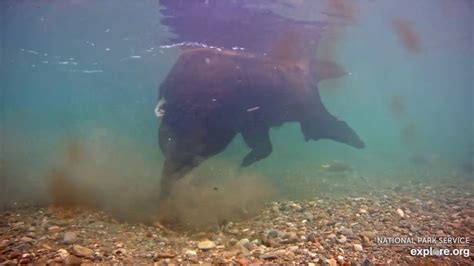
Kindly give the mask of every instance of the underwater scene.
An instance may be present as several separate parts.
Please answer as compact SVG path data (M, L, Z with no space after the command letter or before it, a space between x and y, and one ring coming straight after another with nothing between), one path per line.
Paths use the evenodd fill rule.
M206 264L258 265L262 264L349 265L473 265L474 229L474 1L466 0L145 0L137 1L115 0L1 0L0 11L0 264L157 264L161 265Z

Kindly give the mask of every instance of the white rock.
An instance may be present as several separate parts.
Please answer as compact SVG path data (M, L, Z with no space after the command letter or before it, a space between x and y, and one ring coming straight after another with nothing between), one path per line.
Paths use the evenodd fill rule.
M195 257L197 256L197 252L193 250L187 250L185 253L186 256L189 257Z
M402 211L399 207L396 211L399 216L403 218L405 214L404 215L403 209Z
M250 242L249 239L245 238L242 239L236 243L237 246L241 246L246 247L248 246Z
M354 250L359 252L363 251L363 249L362 245L358 244L353 244Z
M202 250L207 250L212 249L216 247L216 245L213 241L207 240L203 241L202 241L198 243L198 248Z
M69 257L69 252L67 250L63 249L59 249L57 252L57 254L60 258L65 259L68 255Z
M50 226L48 229L48 231L52 233L56 233L62 230L61 229L59 226Z

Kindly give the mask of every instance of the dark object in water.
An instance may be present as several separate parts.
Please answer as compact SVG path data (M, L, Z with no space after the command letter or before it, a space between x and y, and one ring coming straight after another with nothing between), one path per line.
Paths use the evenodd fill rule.
M160 0L162 18L161 23L169 28L174 35L169 38L167 44L173 44L191 42L227 49L243 49L254 54L262 55L269 52L268 50L278 39L282 32L286 32L296 27L301 34L300 41L307 47L313 47L313 52L320 39L320 34L327 25L327 23L319 21L295 20L275 13L267 7L277 5L281 11L293 7L292 1L282 1L266 0L257 2L250 0Z
M281 56L259 56L247 53L205 48L185 50L181 55L161 86L157 115L162 117L159 132L159 141L160 147L166 158L162 172L161 189L161 197L167 196L174 182L183 176L206 159L223 151L239 132L251 150L242 161L241 166L246 167L270 155L273 150L268 129L293 121L300 123L305 140L331 139L358 148L363 148L365 144L349 125L329 113L321 101L314 76L311 62L305 62L302 56L293 57L293 52L286 52ZM282 46L289 48L298 48L297 44Z

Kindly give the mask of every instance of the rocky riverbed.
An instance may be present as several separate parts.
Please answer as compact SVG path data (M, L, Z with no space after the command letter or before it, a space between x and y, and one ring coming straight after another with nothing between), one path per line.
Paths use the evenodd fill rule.
M383 189L362 194L357 197L315 197L299 201L288 200L268 203L257 215L244 221L227 223L206 231L174 230L157 223L151 224L129 223L119 222L103 211L77 208L65 209L46 207L23 207L4 211L0 217L0 263L8 264L29 263L63 263L68 264L121 262L128 263L237 263L241 265L275 263L298 263L339 265L370 265L374 264L439 262L447 264L474 264L474 257L465 253L455 256L411 256L409 250L413 248L447 248L472 249L474 225L474 199L471 186L429 186L420 184L396 189ZM426 244L417 243L407 244L379 243L383 237L404 239L433 236L442 237L468 237L471 243L445 244L436 243Z

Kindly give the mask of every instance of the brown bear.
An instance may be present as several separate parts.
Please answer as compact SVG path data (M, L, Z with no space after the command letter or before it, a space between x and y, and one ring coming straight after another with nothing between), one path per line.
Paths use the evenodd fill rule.
M335 78L345 74L344 70L336 64L322 61L308 60L296 49L291 48L283 42L283 46L275 50L275 54L261 55L238 51L209 48L194 48L184 50L160 87L159 98L156 114L162 118L159 128L159 144L165 158L161 179L161 198L167 197L171 191L175 181L182 177L206 159L223 151L239 132L251 150L241 162L241 166L246 167L270 155L273 150L269 134L270 127L277 127L286 122L299 122L305 140L331 139L358 148L366 146L352 128L329 113L321 101L316 83L325 78Z

